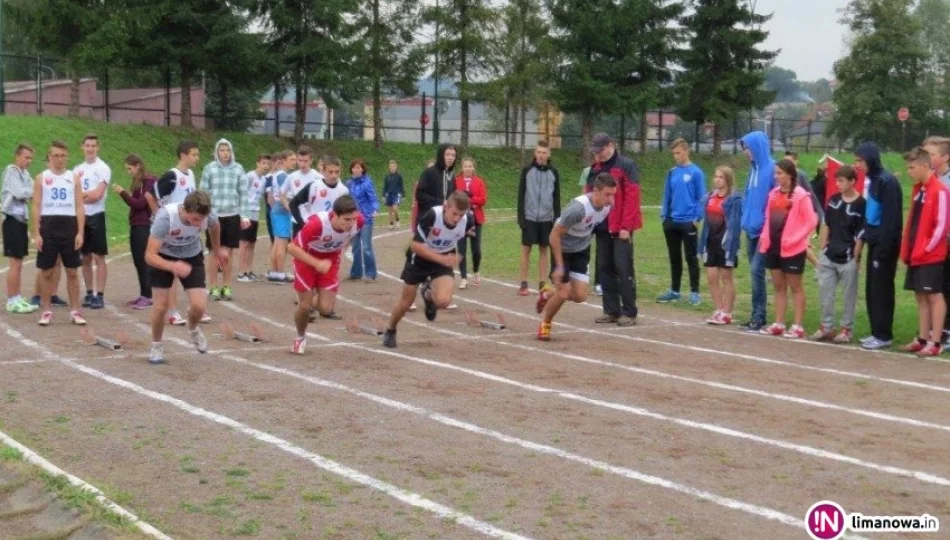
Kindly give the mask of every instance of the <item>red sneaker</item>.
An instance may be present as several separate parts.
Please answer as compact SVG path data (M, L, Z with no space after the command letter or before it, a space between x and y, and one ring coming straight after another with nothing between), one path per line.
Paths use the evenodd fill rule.
M768 326L761 329L760 333L764 335L777 336L781 336L785 333L786 329L784 325L777 323L773 323Z
M802 339L805 337L805 333L804 328L798 325L794 325L784 333L783 337L787 339Z
M542 322L539 327L537 336L538 340L547 342L551 340L551 324Z
M934 357L939 356L942 352L942 347L938 344L929 343L917 352L917 356L922 357Z
M527 282L522 282L518 293L521 296L527 296L531 293L529 291Z
M902 352L914 353L918 353L925 348L925 344L921 343L919 339L915 339L914 341L902 347Z
M538 314L542 313L546 305L554 293L553 289L545 285L539 292L539 297L536 303L536 310Z

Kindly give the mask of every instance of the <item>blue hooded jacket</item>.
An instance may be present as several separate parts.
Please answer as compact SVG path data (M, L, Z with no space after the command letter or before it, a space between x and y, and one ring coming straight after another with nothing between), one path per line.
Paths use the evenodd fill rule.
M360 178L352 178L346 182L346 186L354 199L366 223L372 225L374 221L374 215L379 211L379 203L373 182L369 175L364 173Z
M752 159L751 167L743 198L741 225L742 230L746 232L749 238L758 238L761 234L764 225L766 209L770 192L773 188L775 182L774 178L775 162L771 155L769 142L765 132L757 131L748 134L741 139L744 147L750 151Z
M866 142L861 144L854 153L864 161L867 168L867 189L865 221L865 241L870 244L883 244L899 247L902 241L903 221L903 210L902 189L898 180L882 166L879 147L874 142Z

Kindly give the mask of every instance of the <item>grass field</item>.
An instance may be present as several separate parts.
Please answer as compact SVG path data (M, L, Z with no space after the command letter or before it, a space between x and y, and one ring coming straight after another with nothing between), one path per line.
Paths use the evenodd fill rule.
M100 136L103 158L112 168L115 181L128 186L129 180L122 165L123 157L132 152L141 154L152 174L174 166L176 159L174 150L179 139L194 139L201 145L202 159L196 175L211 158L214 142L224 136L234 144L237 158L248 169L253 168L256 154L291 147L290 142L271 137L232 133L214 133L134 125L125 125L47 117L9 117L0 117L0 148L13 149L18 142L28 142L40 151L31 172L38 173L43 169L42 155L51 139L62 139L71 145L70 166L81 162L79 143L84 133L93 132ZM427 161L435 156L435 147L401 143L389 143L377 151L367 141L310 141L318 154L334 154L346 161L359 157L367 161L371 175L380 186L389 159L398 159L409 190ZM658 209L644 208L645 228L637 235L636 260L641 300L648 303L669 284L668 265ZM479 173L489 185L489 208L513 208L516 202L520 163L518 150L473 148L467 153L477 159ZM519 237L516 224L504 221L487 232L485 243L486 254L485 271L513 278L517 276ZM644 206L654 206L660 204L666 172L672 164L666 152L634 156L640 168ZM576 183L583 166L577 153L555 150L552 160L561 172L564 205L578 190ZM124 244L128 234L126 205L110 192L107 209L109 233L116 245ZM898 340L910 339L914 332L915 308L912 297L900 292L896 319ZM718 164L729 164L737 170L738 184L743 185L749 166L744 156L727 154L718 158L697 155L696 162L709 174ZM747 314L749 286L746 261L742 260L737 274L738 302L737 314ZM810 269L807 278L809 296L808 330L817 325L818 289ZM801 155L801 166L812 176L823 154L813 153ZM902 160L898 154L886 154L883 161L890 170L902 172ZM860 335L867 329L861 294L857 331ZM905 205L909 204L910 185L901 173L905 190ZM698 316L711 310L708 304L696 309ZM837 158L845 162L851 162L851 155L838 153ZM705 291L705 275L701 282Z

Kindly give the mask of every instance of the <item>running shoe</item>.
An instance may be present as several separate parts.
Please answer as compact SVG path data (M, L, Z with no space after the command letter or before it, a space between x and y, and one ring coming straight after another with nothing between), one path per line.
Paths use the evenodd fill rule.
M760 334L766 335L777 336L781 336L785 333L786 329L785 325L777 323L774 323L770 325L761 329Z
M723 324L720 319L721 312L717 310L714 314L705 320L705 324L715 325L719 325Z
M186 319L181 315L179 311L176 310L168 315L168 324L175 326L182 326L187 323Z
M199 322L203 324L207 324L212 322L212 317L207 313L203 313L201 318Z
M468 283L467 279L462 278L458 287L459 290L466 290L468 287Z
M539 326L537 337L539 341L543 341L546 342L551 340L551 323L541 322Z
M635 326L637 323L636 317L622 316L618 318L616 323L618 327L626 327Z
M383 346L389 348L396 348L397 344L396 339L396 330L392 329L387 329L384 334L383 341Z
M92 300L89 307L92 309L103 309L105 306L104 296L95 295Z
M518 294L521 296L527 296L530 294L527 282L522 281L520 286Z
M542 313L545 307L550 299L556 292L550 287L546 286L540 290L539 296L536 305L536 310L538 314Z
M942 352L942 348L940 344L929 343L919 351L916 353L920 357L934 357L939 356Z
M41 319L37 322L41 326L50 326L53 314L51 311L46 311L41 315Z
M670 303L680 301L681 297L680 293L672 290L668 290L657 297L656 300L657 303Z
M150 298L141 297L139 302L131 307L136 310L145 310L150 308L153 306L153 302Z
M301 355L305 354L307 341L305 337L297 337L294 341L292 349L293 354Z
M746 322L739 325L739 329L744 332L753 333L759 333L765 326L764 322L753 321L751 320Z
M222 296L220 291L218 287L211 287L209 291L209 298L213 301L220 301Z
M877 339L872 335L859 339L859 343L863 345L863 344L871 342L871 341Z
M208 349L208 341L203 333L200 328L196 328L190 331L191 338L194 345L196 349L199 353L203 354L207 353Z
M252 271L247 274L247 276L251 281L252 282L256 282L261 280L260 276L255 273Z
M55 307L68 307L69 303L61 298L57 295L53 295L51 298L51 305Z
M834 337L833 341L837 344L849 344L853 342L853 334L851 328L841 328L838 334Z
M603 290L601 285L596 285L594 288L594 294L597 296L603 296Z
M331 320L337 320L335 321L341 320L344 318L338 314L334 311L329 312L331 313L326 314L320 313L320 318Z
M613 324L617 323L619 316L609 315L605 314L598 318L593 321L597 324Z
M39 309L38 307L33 305L26 301L21 298L15 302L7 304L7 312L13 314L28 314L33 313Z
M142 301L144 297L140 296L124 304L128 307L133 308Z
M728 325L732 324L733 320L732 315L728 313L720 313L721 326L722 325Z
M41 303L41 298L39 295L35 295L31 298L30 303L33 305L39 307Z
M422 297L425 305L425 309L424 311L426 319L431 322L435 321L437 314L437 308L435 302L430 297L432 293L431 284L427 282L422 289Z
M415 302L410 306L409 311L410 312L414 312L418 310L417 305Z
M869 350L878 350L887 348L893 345L893 340L881 340L877 338L873 337L868 341L861 344L862 348Z
M923 342L919 339L915 339L914 341L902 347L901 350L904 352L913 353L917 353L924 349L926 345L926 342Z
M481 279L479 273L475 273L473 276L472 284L478 287L481 283Z
M163 347L161 343L153 343L150 350L149 357L149 363L153 365L158 365L164 363Z
M92 294L86 294L83 299L82 302L81 306L84 308L90 308L92 304L93 300L95 296Z
M79 311L72 311L70 314L70 318L73 325L83 326L87 324L87 321L84 319Z
M814 341L818 341L820 342L833 340L836 336L834 328L822 324L819 328L815 333L811 335L810 339Z
M224 286L221 290L221 298L226 301L232 301L233 297L232 288L229 286Z
M237 278L237 281L241 283L250 283L254 281L249 274L245 273L241 273Z
M279 274L269 272L266 276L266 281L273 283L285 283L284 277Z
M701 295L697 292L692 292L689 297L689 304L696 306L696 305L700 305L702 301L701 299Z
M805 330L799 325L793 325L784 333L783 337L787 339L803 339L805 336Z

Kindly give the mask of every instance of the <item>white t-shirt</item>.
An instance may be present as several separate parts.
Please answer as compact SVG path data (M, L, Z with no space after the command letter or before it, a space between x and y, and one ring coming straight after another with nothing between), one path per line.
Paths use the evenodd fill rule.
M60 174L55 174L47 169L39 176L42 187L41 216L76 216L74 171L67 170Z
M325 179L321 179L310 185L308 201L310 206L310 210L315 213L331 211L336 200L343 195L349 194L349 191L342 181L338 180L336 186L330 187L326 184Z
M260 201L265 192L265 179L257 174L256 171L249 171L246 175L247 196L250 208L253 213L253 217L256 219L259 211Z
M108 194L108 186L111 181L111 170L105 162L98 158L92 163L84 162L74 168L74 172L79 175L81 185L84 192L95 190L101 183L106 183L106 189L101 199L93 203L84 204L86 217L105 212L106 205L106 201Z
M281 189L284 196L288 201L292 200L297 194L312 183L322 180L322 175L312 168L311 170L306 173L298 170L288 175ZM308 204L300 206L300 211L302 218L306 221L313 213Z

